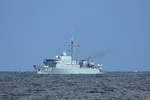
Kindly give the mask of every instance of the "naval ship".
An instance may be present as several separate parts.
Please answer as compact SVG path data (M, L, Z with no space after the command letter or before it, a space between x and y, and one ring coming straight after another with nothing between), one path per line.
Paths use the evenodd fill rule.
M66 55L68 54L65 52L61 52L63 53L59 56L54 57L56 58L44 59L43 64L45 64L41 66L39 65L33 65L33 66L35 69L38 75L39 74L103 74L104 72L104 70L102 68L102 64L97 64L97 65L92 61L94 60L90 60L91 58L91 56L87 57L87 59L81 60L75 60L74 57L74 50L75 48L79 48L80 47L79 45L75 45L73 39L72 39L69 45L70 47L70 53L71 51L70 55Z

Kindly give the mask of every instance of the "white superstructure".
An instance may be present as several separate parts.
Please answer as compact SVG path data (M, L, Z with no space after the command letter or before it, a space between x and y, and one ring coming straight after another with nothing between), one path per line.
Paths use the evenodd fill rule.
M60 56L56 56L56 58L52 59L46 59L43 61L44 65L42 66L34 65L34 67L37 73L40 74L101 74L105 71L102 70L102 64L98 64L98 66L95 65L94 62L89 60L90 59L84 60L82 60L78 61L73 59L74 53L73 55L74 51L73 53L74 49L74 47L79 47L78 45L74 45L73 39L71 42L71 56L69 56L65 53L67 52L63 52Z

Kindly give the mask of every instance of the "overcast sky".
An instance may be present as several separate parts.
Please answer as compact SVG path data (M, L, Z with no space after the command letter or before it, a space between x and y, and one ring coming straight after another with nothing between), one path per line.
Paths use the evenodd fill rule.
M82 58L86 59L88 55L89 56L97 56L93 59L98 63L102 63L105 70L110 71L132 71L139 70L150 71L150 0L0 0L0 71L24 70L29 71L34 71L32 65L37 64L42 64L42 59L54 57L57 55L60 55L62 51L66 50L66 42L70 41L72 32L74 33L74 37L76 41L80 46L76 51L77 58Z

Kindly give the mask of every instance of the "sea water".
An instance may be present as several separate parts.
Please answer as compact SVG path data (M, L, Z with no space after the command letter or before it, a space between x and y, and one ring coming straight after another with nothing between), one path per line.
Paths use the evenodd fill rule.
M150 72L108 72L102 75L39 75L34 72L0 72L0 100L150 100Z

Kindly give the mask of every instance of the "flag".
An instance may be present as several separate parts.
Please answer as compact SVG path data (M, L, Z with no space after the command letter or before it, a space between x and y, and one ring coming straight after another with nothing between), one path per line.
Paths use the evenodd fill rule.
M80 46L78 45L76 45L76 48L80 48Z

